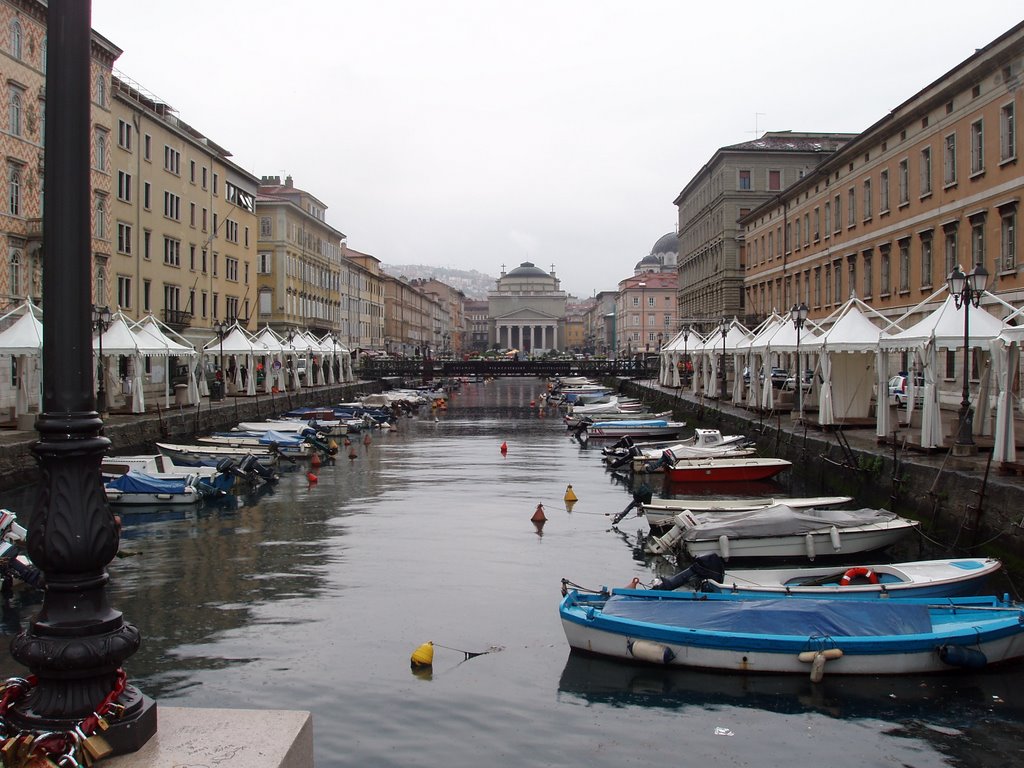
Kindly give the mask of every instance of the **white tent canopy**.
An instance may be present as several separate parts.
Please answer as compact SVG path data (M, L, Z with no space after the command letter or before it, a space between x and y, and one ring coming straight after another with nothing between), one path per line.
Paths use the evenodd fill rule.
M0 332L0 353L15 356L17 363L17 390L15 408L15 417L28 413L31 396L34 393L38 411L42 411L41 366L41 356L43 333L42 324L37 314L41 317L41 311L29 300L0 318L0 326L17 316L13 323Z
M231 383L237 393L244 389L246 394L255 396L255 356L267 354L268 349L266 345L258 341L235 321L225 334L222 341L220 337L216 337L204 345L203 350L206 355L217 357L221 355L234 358L234 373ZM245 366L247 376L243 377L242 366ZM223 377L227 378L227 373L222 372Z
M264 391L269 394L275 391L284 391L286 387L285 377L284 354L286 349L284 340L267 325L255 335L254 342L263 345L266 350L266 361L264 365Z
M877 388L876 411L886 411L876 423L887 429L888 413L885 402L887 381L878 377L877 371L882 369L877 365L879 340L883 334L881 328L873 323L865 312L879 315L863 302L852 296L832 317L832 325L818 337L816 344L820 363L821 383L819 399L819 423L825 425L837 424L837 413L841 419L865 418L869 416L873 391Z
M166 373L164 377L165 393L165 406L170 406L170 385L171 373L169 361L171 357L181 357L196 358L197 354L193 346L179 336L180 341L172 337L178 335L172 330L158 321L153 315L149 315L132 327L140 343L140 348L149 348L155 346L163 350L162 354L167 358ZM194 405L199 402L200 395L194 362L188 365L188 377L187 388L189 404Z

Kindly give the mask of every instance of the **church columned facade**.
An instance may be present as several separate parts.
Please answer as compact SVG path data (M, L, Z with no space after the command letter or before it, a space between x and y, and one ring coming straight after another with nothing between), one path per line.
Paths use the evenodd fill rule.
M525 354L540 355L552 350L564 349L565 342L566 293L560 289L560 283L553 270L549 273L529 262L525 262L506 273L503 269L495 290L488 293L489 344L491 348L515 349Z

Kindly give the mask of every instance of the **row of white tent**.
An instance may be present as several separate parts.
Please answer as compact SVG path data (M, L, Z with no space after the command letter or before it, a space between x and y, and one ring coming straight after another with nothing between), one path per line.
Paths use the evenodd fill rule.
M939 291L895 321L891 321L854 296L820 323L806 322L799 335L791 318L774 313L752 331L733 319L724 332L717 329L704 338L682 331L662 348L659 381L664 386L681 388L679 363L688 357L693 362L692 393L714 394L724 356L732 356L733 371L749 370L749 387L740 374L733 378L731 397L734 403L771 411L779 392L769 385L771 366L800 354L800 369L815 372L815 387L804 395L805 405L817 405L820 425L836 425L845 420L869 418L873 399L878 400L875 410L876 436L886 437L892 428L887 397L891 355L906 355L912 375L907 377L909 420L917 403L921 404L921 447L940 448L944 442L939 383L945 376L945 359L939 360L939 352L963 350L966 311L970 348L980 350L983 361L975 398L974 433L992 434L991 417L994 400L995 414L993 459L1002 462L1016 461L1012 387L1017 378L1024 327L1014 325L1021 312L990 293L984 296L1008 313L1003 320L969 303L958 309L951 295L916 323L901 328L944 293ZM923 395L914 392L915 379L923 380ZM1016 405L1024 412L1024 398Z
M130 390L132 414L145 412L144 381L144 357L188 358L187 402L194 405L210 394L204 370L204 359L233 358L234 389L249 395L257 395L257 365L264 367L263 392L268 392L355 381L350 350L330 335L319 339L307 331L283 337L267 326L254 335L235 322L222 337L216 336L199 349L151 315L137 322L117 311L102 335L94 334L93 353L101 357L100 368L103 372L105 391L112 393ZM0 352L17 358L18 384L15 414L28 413L33 387L38 408L42 411L41 377L36 376L37 386L31 387L32 374L40 369L43 340L42 311L29 300L0 319ZM130 386L122 388L117 359L123 356L130 358ZM163 379L166 404L170 405L171 395L169 365L165 365ZM299 375L301 358L309 377L304 383ZM242 367L250 374L243 379Z

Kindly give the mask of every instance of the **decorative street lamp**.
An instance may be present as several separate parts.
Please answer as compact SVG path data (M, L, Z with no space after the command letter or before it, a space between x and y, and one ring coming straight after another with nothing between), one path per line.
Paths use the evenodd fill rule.
M798 411L798 416L802 422L803 417L803 382L801 368L800 346L801 332L809 313L809 307L802 301L799 305L794 304L791 309L790 314L796 330L796 380Z
M100 367L100 376L97 394L97 409L101 415L107 413L107 398L105 386L106 372L106 366L103 354L103 335L109 326L111 319L111 313L109 308L105 306L101 307L94 306L92 310L93 327L98 331L98 351Z
M223 400L226 392L226 378L224 370L224 361L223 344L224 338L230 326L224 321L218 321L213 325L213 330L217 333L219 340L219 356L220 390L217 400Z
M964 363L962 393L957 434L953 448L954 455L965 455L973 453L977 450L972 437L973 425L973 415L970 407L969 394L969 384L971 352L969 334L969 317L970 309L968 305L972 305L977 309L980 305L981 297L986 289L989 273L979 262L971 272L965 275L959 265L947 276L947 285L949 292L953 297L956 308L964 310Z
M721 387L720 402L726 400L726 370L725 366L726 360L726 337L730 327L727 318L723 317L720 323L719 331L721 331L723 347L723 351L721 365Z

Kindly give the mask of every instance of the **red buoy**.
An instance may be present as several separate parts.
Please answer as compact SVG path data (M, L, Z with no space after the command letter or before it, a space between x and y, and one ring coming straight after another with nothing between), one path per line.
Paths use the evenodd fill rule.
M368 431L364 435L363 441L364 445L370 445L372 439Z
M500 447L500 451L503 455L507 453L508 449L507 444L504 440Z
M544 512L543 505L539 503L532 517L531 516L531 521L535 523L541 523L546 522L547 519Z
M319 467L321 465L321 461L320 456L318 452L314 452L311 457L311 466L315 467Z
M318 482L318 478L314 473L310 472L308 473L307 474L307 479L310 483L314 483Z

